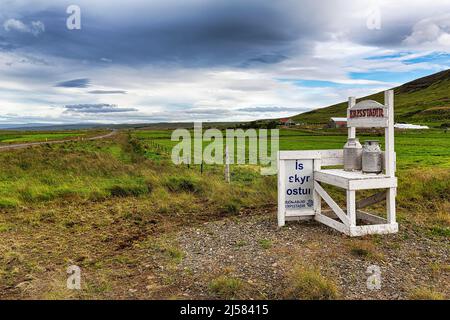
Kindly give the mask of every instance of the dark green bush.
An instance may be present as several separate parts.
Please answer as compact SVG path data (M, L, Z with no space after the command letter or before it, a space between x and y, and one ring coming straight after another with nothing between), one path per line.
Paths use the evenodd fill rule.
M171 177L166 181L165 185L168 189L169 191L174 192L187 192L198 193L202 191L202 188L200 184L200 181L191 177L181 176L183 177L173 176L175 177Z

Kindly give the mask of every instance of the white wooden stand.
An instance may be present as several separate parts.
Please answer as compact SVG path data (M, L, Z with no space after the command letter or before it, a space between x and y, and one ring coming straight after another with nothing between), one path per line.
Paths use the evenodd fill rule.
M348 135L350 139L355 137L356 129L352 124L357 124L363 127L385 127L385 133L384 172L380 174L367 174L359 171L349 172L342 169L327 169L322 167L343 165L343 150L320 150L314 151L314 213L309 216L324 224L350 236L360 236L370 234L384 234L398 232L398 225L396 221L395 202L397 183L395 175L394 127L393 91L386 91L385 96L385 106L381 105L387 113L383 119L377 119L373 123L367 119L361 119L364 121L349 121ZM339 206L325 190L321 184L326 184L341 188L346 190L346 210L342 210ZM361 210L361 209L386 199L386 219ZM377 189L387 189L360 201L356 202L356 192L360 190L374 190ZM364 101L355 106L355 98L349 98L349 110L356 107L360 104L364 106L371 104L377 106L374 101ZM284 206L284 202L279 201L278 224L284 226L286 218L279 206ZM322 211L321 204L322 198L332 210L329 212ZM296 156L301 157L303 152L310 156L311 151L297 151ZM284 159L289 152L280 151L279 159ZM357 225L357 220L363 221L364 225ZM281 176L279 173L279 181ZM283 200L282 196L279 200Z

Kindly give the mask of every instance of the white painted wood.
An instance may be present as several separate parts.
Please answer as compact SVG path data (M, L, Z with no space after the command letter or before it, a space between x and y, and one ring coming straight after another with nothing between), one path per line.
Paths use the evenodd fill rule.
M376 119L370 118L364 119L365 118L351 121L349 118L348 122L348 126L350 126L360 128L386 128L388 125L388 121L386 118L382 118Z
M350 180L349 183L348 189L351 190L362 190L379 189L396 187L397 185L397 178L380 178L378 179L370 179Z
M350 127L362 128L381 127L388 127L389 110L387 107L375 101L371 100L365 100L355 104L352 108L348 109L348 115L347 126ZM352 117L352 112L365 111L374 109L379 110L383 113L383 117L365 117Z
M320 153L316 151L279 151L277 155L278 161L278 211L277 215L278 225L280 227L284 226L287 220L293 220L290 218L303 217L310 217L315 215L316 211L316 206L310 209L294 210L286 210L286 196L285 192L286 186L285 178L286 172L286 161L293 160L311 160L313 165L312 169L311 179L314 180L314 168L320 168ZM312 195L314 201L314 189Z
M341 149L332 149L328 150L315 150L315 151L319 152L322 160L324 159L331 158L343 158L343 150Z
M397 188L389 188L387 192L386 197L387 215L387 219L390 224L396 223L396 207L395 202L396 192Z
M284 192L280 192L280 190L284 190L284 182L285 170L284 161L280 159L280 153L282 152L278 152L278 177L278 217L277 215L278 221L278 226L282 228L285 224L285 196Z
M319 170L321 171L314 172L314 180L320 182L322 182L328 184L346 189L348 189L348 179L337 175L335 175L328 173L328 170Z
M321 213L321 198L317 191L316 192L315 187L313 193L314 209L315 213ZM321 169L321 165L322 161L321 159L318 159L314 161L314 172L318 171Z
M343 233L347 235L351 234L350 233L349 227L338 221L332 219L324 215L320 214L316 214L314 218L315 220L324 224Z
M320 159L321 155L320 151L312 150L306 150L302 151L279 151L279 159L282 160L288 160L307 159Z
M288 216L285 217L285 221L306 221L314 219L314 215L310 215L308 216L296 216L292 217Z
M394 90L389 90L385 92L385 104L390 116L389 115L388 121L388 125L385 131L385 171L387 176L393 177L395 173L394 147Z
M381 217L365 212L366 211L357 210L356 215L357 215L357 219L363 220L369 222L373 224L387 224L387 220Z
M385 106L378 102L373 100L364 100L355 104L352 109L355 110L361 109L384 108ZM385 114L385 117L387 117L387 114Z
M347 112L347 119L351 118L350 117L350 109L354 107L356 103L356 98L354 97L349 97ZM355 138L356 136L356 128L353 126L349 126L348 129L348 138Z
M280 155L280 160L286 160L307 159L322 159L322 166L339 165L343 165L343 149L333 149L331 150L315 150L293 151L279 151Z
M347 214L349 223L347 224L350 226L355 226L356 224L356 191L352 190L348 190L346 191L347 209Z
M343 178L347 180L376 180L381 179L389 177L383 174L367 173L362 173L362 171L345 171L342 169L323 169L319 171L320 173L332 176Z
M322 187L318 182L315 182L314 185L316 191L322 198L330 207L343 223L348 226L350 223L349 219L345 213L333 199L329 195Z
M392 224L385 224L371 225L357 226L353 226L349 228L349 235L353 237L358 236L362 236L372 234L387 234L394 233L398 232L398 226L397 222Z
M314 209L310 209L312 210L293 210L285 211L285 217L291 217L306 216L310 216L315 215L315 213Z
M397 187L397 178L390 178L383 174L367 174L357 171L349 172L342 169L323 169L314 173L314 180L343 188L347 190L381 189L382 188Z
M334 150L317 150L321 155L321 165L324 166L328 166L343 165L343 150L341 149L336 149Z

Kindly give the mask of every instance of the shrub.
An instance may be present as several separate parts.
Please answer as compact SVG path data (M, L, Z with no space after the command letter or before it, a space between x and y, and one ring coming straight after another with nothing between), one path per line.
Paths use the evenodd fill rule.
M143 185L126 186L120 185L113 185L109 190L111 196L118 197L136 196L144 194L149 192L148 187L149 186Z
M285 293L285 298L288 299L313 300L328 300L337 299L339 296L338 290L334 282L322 276L318 270L307 270L302 267L296 267L289 276L289 286Z
M264 249L268 249L271 248L272 244L271 240L266 239L262 239L259 241L259 245Z
M202 191L201 184L200 186L200 181L192 177L182 176L183 177L176 176L172 176L174 177L168 177L170 178L166 181L165 186L172 192L187 192L198 193Z
M238 297L239 293L243 288L243 283L240 279L227 276L223 275L211 281L209 288L211 292L217 296L222 299L232 299Z
M410 292L410 294L409 298L413 300L444 300L444 296L441 293L434 290L430 288L416 288Z
M232 201L230 202L225 204L223 207L224 212L232 214L239 214L241 207L241 205L234 201Z
M19 202L17 199L5 198L1 198L0 201L0 209L13 208L17 207L19 206Z
M372 243L368 241L364 240L354 240L349 242L350 252L355 256L368 259L380 260L384 259L382 253L378 252L376 246Z

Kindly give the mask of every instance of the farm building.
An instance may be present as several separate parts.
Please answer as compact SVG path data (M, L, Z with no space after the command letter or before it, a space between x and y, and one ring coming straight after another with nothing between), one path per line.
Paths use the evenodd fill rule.
M295 122L290 118L284 118L280 119L280 124L283 126L294 126L295 124Z
M333 128L342 128L347 127L347 118L343 117L332 117L329 122L328 125L328 127Z

